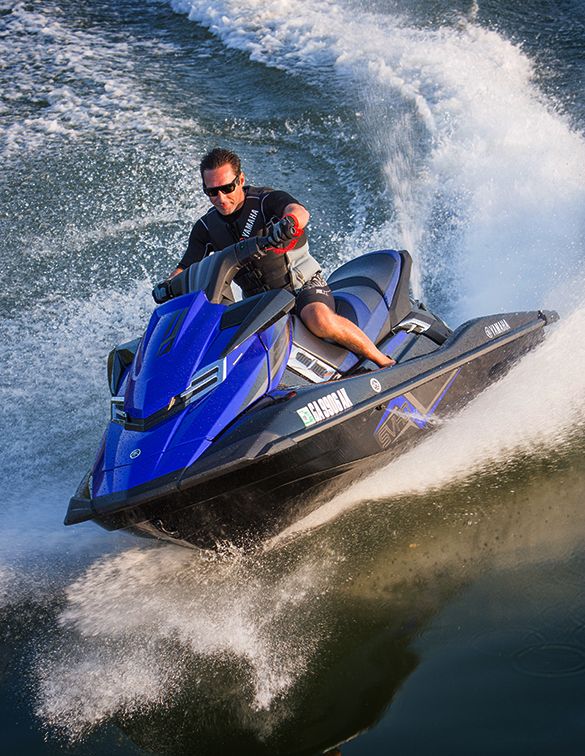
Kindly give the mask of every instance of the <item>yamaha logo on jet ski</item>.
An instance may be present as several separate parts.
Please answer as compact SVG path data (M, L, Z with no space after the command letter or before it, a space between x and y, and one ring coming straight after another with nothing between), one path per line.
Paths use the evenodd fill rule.
M297 413L306 427L315 424L315 423L334 416L353 406L353 403L347 394L346 389L341 389L320 398L297 410Z
M484 330L488 338L491 339L495 338L510 330L510 326L505 318L498 321L489 325L485 326Z

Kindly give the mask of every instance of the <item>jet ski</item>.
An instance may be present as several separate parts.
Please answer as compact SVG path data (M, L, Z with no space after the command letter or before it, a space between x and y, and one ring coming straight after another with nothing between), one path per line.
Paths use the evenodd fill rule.
M286 290L272 290L235 302L231 284L238 271L256 255L265 254L269 244L266 236L241 241L197 263L166 283L143 337L115 347L107 358L112 412L94 463L71 499L65 521L66 526L90 520L109 530L121 529L187 546L214 548L227 542L243 548L276 534L317 506L321 492L347 483L407 449L422 438L439 417L461 408L543 338L545 326L559 318L554 311L507 312L469 320L452 331L443 321L410 296L411 257L405 250L376 250L346 262L328 278L338 313L357 324L397 365L382 369L339 346L313 336L294 313L295 297Z

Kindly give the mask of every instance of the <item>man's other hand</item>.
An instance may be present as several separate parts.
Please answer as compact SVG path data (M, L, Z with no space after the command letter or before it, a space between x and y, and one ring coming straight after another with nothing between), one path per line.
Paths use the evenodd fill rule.
M155 285L152 291L152 295L154 300L157 304L161 304L173 297L170 291L169 281L165 280Z

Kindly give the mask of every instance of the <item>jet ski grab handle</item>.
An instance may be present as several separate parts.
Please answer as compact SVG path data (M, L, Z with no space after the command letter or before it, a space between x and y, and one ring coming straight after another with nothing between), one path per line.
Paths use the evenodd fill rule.
M261 236L241 240L230 246L205 258L198 263L193 264L176 276L155 286L152 293L156 302L160 304L172 298L196 291L204 291L209 302L216 304L221 304L227 301L233 302L233 295L231 289L231 284L234 278L244 265L255 259L260 259L267 254L273 244L268 236Z

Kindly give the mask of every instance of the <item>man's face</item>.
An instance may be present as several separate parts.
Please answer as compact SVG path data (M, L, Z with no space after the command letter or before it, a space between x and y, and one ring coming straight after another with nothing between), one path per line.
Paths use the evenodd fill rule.
M237 179L232 165L228 163L217 168L203 171L203 180L205 188L210 188L224 186L231 184L236 180L236 185L234 189L231 193L225 193L221 191L215 196L208 196L211 202L218 212L224 215L228 215L234 212L240 208L244 202L245 198L245 194L243 189L244 179L244 175L242 172Z

